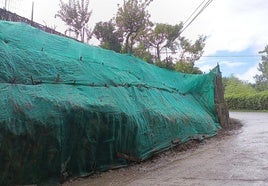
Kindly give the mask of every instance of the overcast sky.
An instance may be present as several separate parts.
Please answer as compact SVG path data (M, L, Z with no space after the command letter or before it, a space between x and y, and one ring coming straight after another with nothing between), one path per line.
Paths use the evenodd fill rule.
M204 71L211 69L219 63L221 67L224 76L228 76L232 74L243 80L253 82L253 77L257 72L257 66L260 61L259 51L263 50L268 43L268 26L267 22L268 12L268 0L241 0L237 1L231 0L214 0L204 11L185 31L183 35L193 40L199 35L204 35L208 37L204 55L196 64ZM204 0L154 0L149 7L152 22L175 24L185 21L196 8ZM55 18L54 16L59 8L59 0L34 0L34 21L53 27L55 24L57 31L62 31L66 28L59 18ZM117 4L122 4L123 0L90 0L90 7L93 11L89 26L94 27L95 23L99 21L106 21L115 16L117 9ZM6 0L8 9L26 17L30 19L31 13L31 8L32 0ZM5 0L0 0L0 6L4 8Z

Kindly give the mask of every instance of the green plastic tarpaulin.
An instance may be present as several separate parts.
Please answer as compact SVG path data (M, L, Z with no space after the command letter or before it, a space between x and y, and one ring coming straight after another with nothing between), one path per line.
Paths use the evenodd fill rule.
M62 178L87 175L114 167L127 165L129 160L138 161L145 160L155 153L192 139L209 137L215 135L220 127L215 107L214 96L215 79L219 72L217 68L207 74L193 75L180 73L157 67L131 55L124 55L78 42L72 39L49 34L25 24L1 21L0 26L0 185L39 183L53 178L58 180Z

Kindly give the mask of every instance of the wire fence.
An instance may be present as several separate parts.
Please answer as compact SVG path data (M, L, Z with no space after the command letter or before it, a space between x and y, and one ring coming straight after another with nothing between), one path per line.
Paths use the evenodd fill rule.
M31 18L32 4L33 0L0 0L0 8L14 13L27 18Z
M0 20L10 21L19 22L23 22L28 24L32 26L40 29L46 32L62 36L67 37L69 37L59 32L55 31L55 30L41 24L35 22L22 16L18 15L15 13L9 11L5 9L0 8Z

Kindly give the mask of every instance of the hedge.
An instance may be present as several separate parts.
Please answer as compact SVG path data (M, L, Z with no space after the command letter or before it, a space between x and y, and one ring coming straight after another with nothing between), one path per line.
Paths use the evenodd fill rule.
M263 91L265 92L251 93L245 93L237 94L225 95L225 99L227 103L229 109L234 110L268 110L268 91Z

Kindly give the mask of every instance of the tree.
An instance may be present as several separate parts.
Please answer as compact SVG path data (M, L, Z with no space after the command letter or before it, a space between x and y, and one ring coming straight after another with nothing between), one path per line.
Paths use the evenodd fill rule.
M267 45L264 50L259 52L260 53L265 55L262 55L261 60L263 60L259 63L258 70L262 73L259 75L255 75L254 78L256 82L256 89L260 91L262 91L268 89L268 45Z
M156 61L159 62L161 61L161 51L165 48L170 50L173 52L175 52L177 45L176 41L179 36L180 36L180 32L182 28L182 24L176 25L175 26L167 24L159 23L157 23L154 28L149 34L149 42L152 47L156 49Z
M186 62L182 61L181 62L177 62L175 65L175 70L179 72L191 74L201 74L202 72L199 68L194 66L194 63L190 62Z
M224 77L224 81L225 95L229 96L233 95L246 94L255 94L256 92L252 86L248 83L240 80L236 77L232 75L231 77L225 78Z
M130 53L150 63L153 63L158 66L187 73L202 73L198 68L194 66L196 61L202 56L205 43L206 37L201 36L193 43L184 37L179 36L183 27L182 23L173 25L158 23L154 26L150 19L150 15L146 9L153 0L124 0L124 4L122 6L118 6L118 10L113 23L112 19L108 22L101 22L97 23L94 30L94 34L100 41L100 46L109 49L114 50L118 52L121 46L121 53ZM164 49L166 50L166 56L164 60L160 57ZM179 53L177 61L177 65L174 61L175 53ZM157 51L155 55L151 52L154 50ZM167 55L170 51L173 55Z
M69 27L65 32L69 31L75 33L76 39L78 39L78 36L83 43L85 38L85 33L87 36L89 41L91 34L91 33L87 26L87 24L91 16L92 12L93 11L89 11L89 0L71 0L67 3L65 3L61 0L60 1L60 9L55 16L58 17L68 25Z
M149 5L152 0L145 0L145 2L142 2L142 0L129 0L125 1L124 2L123 6L118 8L118 11L116 15L115 21L118 28L123 33L125 38L124 39L125 41L124 46L125 52L130 53L132 53L133 47L137 38L142 31L148 26L152 23L149 21L150 15L146 9Z
M202 55L204 51L206 37L200 36L199 37L193 44L192 44L190 40L186 39L185 37L181 37L179 43L180 48L179 57L179 62L184 62L193 63L198 60L199 60Z
M121 33L117 30L116 29L115 25L111 19L109 22L98 22L95 27L93 33L100 42L100 47L111 50L113 50L116 52L120 52L122 47L123 38Z
M186 73L198 74L203 72L200 69L194 66L196 61L201 57L204 51L206 37L201 36L193 43L189 40L184 37L179 36L183 26L182 24L170 25L166 24L158 23L150 33L148 34L149 36L148 42L150 43L150 46L156 50L155 63L156 65L161 67ZM177 62L174 62L174 56L168 56L167 53L171 53L173 54L178 53L178 57ZM166 59L162 61L161 54L165 48L166 49Z
M142 43L140 43L137 47L133 48L133 54L136 56L149 63L153 63L153 55L149 52L147 46Z
M175 67L176 71L179 71L185 73L189 73L198 74L203 72L198 68L193 65L195 65L195 61L199 60L202 55L204 51L206 37L200 36L199 37L192 45L191 41L190 41L184 37L179 38L179 45L180 47L179 58L177 62Z
M169 56L168 58L167 56L165 60L155 61L155 62L154 64L159 67L164 68L171 70L175 70L175 64L173 62L173 58Z

